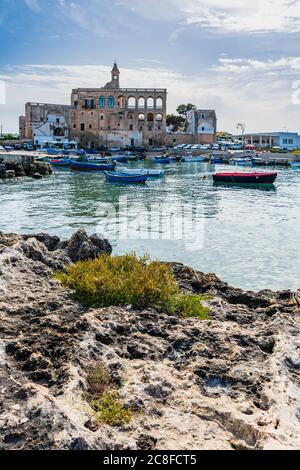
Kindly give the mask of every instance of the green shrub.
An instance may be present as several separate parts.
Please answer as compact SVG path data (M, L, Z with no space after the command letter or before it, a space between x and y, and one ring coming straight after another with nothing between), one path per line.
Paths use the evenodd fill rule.
M168 304L170 297L179 291L178 285L169 268L167 265L156 261L150 262L148 257L139 258L134 254L128 254L124 256L114 257L107 255L103 255L94 260L79 262L68 267L65 273L60 273L55 276L64 285L74 290L76 299L86 306L91 307L103 307L133 304L133 307L142 308L152 307L155 308L165 308Z
M96 413L96 419L101 422L107 424L111 426L122 426L129 423L131 421L132 415L131 411L126 407L120 403L116 394L114 393L105 393L102 398L98 400L94 400L91 404Z
M194 317L200 320L207 320L209 317L209 308L202 305L202 301L209 299L206 297L198 295L186 294L180 294L175 296L170 300L169 311L173 314L179 316L183 318Z
M150 262L147 256L139 258L134 254L128 254L124 256L114 257L103 255L94 260L80 262L67 267L66 272L57 274L56 278L61 281L63 285L75 290L75 298L87 307L103 307L129 305L138 308L150 308L159 309L171 314L177 315L184 318L193 317L203 320L207 320L210 310L202 305L202 301L207 299L207 297L189 294L180 294L177 282L167 264L155 261Z

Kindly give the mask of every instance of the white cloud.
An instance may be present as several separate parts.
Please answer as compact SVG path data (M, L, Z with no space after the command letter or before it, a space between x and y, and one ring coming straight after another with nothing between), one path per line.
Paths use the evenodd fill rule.
M243 74L253 72L257 73L261 72L271 74L278 73L286 75L291 74L300 73L300 56L294 57L287 57L276 59L270 59L265 61L248 58L242 58L234 59L223 57L219 58L219 64L211 68L211 70L228 73L234 73Z
M216 109L220 129L235 131L237 122L246 122L248 131L271 131L280 130L285 126L292 130L299 131L298 124L299 107L292 104L292 84L296 78L300 79L299 66L299 58L285 58L275 61L263 62L250 59L231 59L222 57L216 71L205 70L200 76L183 75L163 66L151 67L121 68L121 87L164 87L168 89L168 112L174 112L179 103L192 102L201 108ZM0 79L5 80L7 87L7 104L0 106L0 122L4 122L9 130L17 130L18 116L24 112L24 105L26 101L46 102L68 104L72 88L83 87L101 87L109 80L111 67L97 66L28 65L17 67L11 66L3 69ZM237 67L248 67L241 73L237 73ZM275 73L266 73L266 67ZM287 72L278 74L278 69Z
M41 10L41 7L39 3L39 0L25 0L27 7L33 11L38 12Z
M300 32L300 0L252 0L248 2L244 0L185 0L183 3L182 0L152 0L150 3L143 0L127 0L122 3L126 5L134 6L135 11L146 17L153 19L163 19L167 21L177 21L187 25L196 25L219 32L228 33L265 33L278 32L289 33Z

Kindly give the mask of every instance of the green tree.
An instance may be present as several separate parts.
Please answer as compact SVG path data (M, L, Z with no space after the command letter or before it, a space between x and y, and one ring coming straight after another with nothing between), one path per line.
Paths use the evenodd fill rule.
M181 129L182 130L184 130L186 125L186 120L184 117L172 114L171 115L167 115L166 120L167 126L172 126L172 130L175 132L176 132Z
M187 116L187 115L189 111L197 109L196 108L196 106L190 103L186 104L182 104L178 106L177 110L176 110L178 114L185 117L186 120Z

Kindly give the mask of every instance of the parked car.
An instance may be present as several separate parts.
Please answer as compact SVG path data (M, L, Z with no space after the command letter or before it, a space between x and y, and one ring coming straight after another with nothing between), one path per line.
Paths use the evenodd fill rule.
M22 145L20 144L15 144L14 147L15 150L22 150Z
M113 153L117 152L120 152L121 150L121 148L116 146L114 147L112 147L108 150L111 152L115 152Z
M167 148L163 146L159 147L153 148L153 152L163 152L167 151Z

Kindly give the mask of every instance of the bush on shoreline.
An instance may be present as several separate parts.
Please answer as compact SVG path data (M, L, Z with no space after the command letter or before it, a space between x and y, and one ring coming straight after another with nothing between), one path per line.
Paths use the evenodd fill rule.
M209 309L203 306L201 302L204 298L198 295L186 294L181 294L176 280L167 264L156 261L150 261L148 256L138 258L135 253L112 257L105 254L96 259L76 263L67 267L65 273L59 273L55 276L64 286L74 290L75 299L87 307L102 308L112 306L122 306L131 305L135 308L153 308L186 318L195 317L204 320L208 318Z

